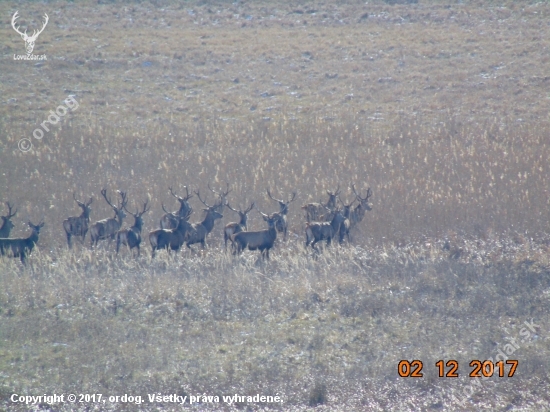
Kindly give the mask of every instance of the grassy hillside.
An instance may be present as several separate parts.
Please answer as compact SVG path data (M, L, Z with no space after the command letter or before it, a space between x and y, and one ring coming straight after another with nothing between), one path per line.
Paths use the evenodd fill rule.
M197 409L411 410L548 409L549 309L548 221L549 131L548 58L550 7L543 3L422 2L418 4L290 2L27 2L0 3L0 200L18 207L12 237L28 234L26 221L45 220L38 247L25 268L15 259L0 258L0 396L4 409L14 410L10 394L79 393L212 395L282 395L283 404L201 404ZM127 190L131 211L149 199L152 210L144 215L144 233L157 228L163 205L177 209L168 187L181 193L185 185L214 200L207 186L224 187L227 181L232 189L228 199L234 207L255 201L265 213L278 210L265 188L281 199L299 193L289 212L290 240L278 240L270 262L260 263L252 252L235 259L222 252L222 226L238 217L227 209L208 240L209 250L150 260L147 240L142 257L114 256L113 245L90 252L89 240L67 252L62 220L80 213L72 194L83 200L93 196L91 221L113 215L99 191ZM363 194L372 187L372 210L353 232L351 245L330 248L318 255L304 249L304 203L326 199L326 191L341 187L343 200L353 200L350 182ZM526 321L538 325L512 354L520 363L514 378L492 378L471 389L469 361L491 359L512 339L518 339ZM23 41L9 24L17 9L21 28L38 29L46 12L50 22L37 39L34 54L48 56L46 61L13 60L25 51ZM424 361L424 378L399 378L396 365L403 359ZM454 359L460 362L460 378L437 378L435 361ZM69 96L78 104L55 124L41 125ZM170 403L144 403L140 409L167 410L178 408ZM192 221L200 220L201 203L194 196ZM264 222L253 211L248 227L263 228ZM97 408L136 409L135 405L108 403ZM33 147L25 153L17 147L21 139L29 139ZM67 403L52 410L70 410ZM32 136L39 128L43 139Z

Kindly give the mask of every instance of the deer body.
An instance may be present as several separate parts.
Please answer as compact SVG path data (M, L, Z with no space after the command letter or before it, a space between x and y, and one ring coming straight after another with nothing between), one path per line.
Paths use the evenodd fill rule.
M339 235L339 243L342 244L346 236L349 244L350 242L350 236L349 232L351 227L351 223L350 219L351 213L351 207L355 201L355 199L350 203L347 204L341 201L339 197L338 198L342 204L343 208L341 212L344 218L344 219L340 226Z
M91 197L87 203L80 202L76 199L73 193L73 198L77 203L81 207L82 211L81 215L76 217L69 217L63 221L63 226L66 233L68 245L69 249L72 247L71 240L71 236L80 237L81 241L83 244L87 231L88 233L89 217L91 211L90 204L94 201Z
M190 225L187 221L191 213L191 211L185 216L179 218L178 226L174 229L158 229L149 233L149 239L152 249L152 257L154 259L156 250L166 249L168 253L172 250L177 251L183 244L188 237L188 230Z
M142 215L148 211L147 206L147 202L145 202L142 212L136 211L135 215L127 210L126 211L132 214L134 218L134 224L131 228L127 229L119 230L116 236L116 251L118 255L119 249L121 244L129 246L130 251L136 247L138 251L138 257L140 255L141 232L143 224Z
M2 225L0 228L0 238L8 238L11 231L14 227L14 225L11 221L11 218L14 217L17 212L17 209L16 211L12 213L12 208L9 203L8 201L6 204L8 208L8 215L6 216L1 216L2 221Z
M292 197L286 202L281 199L277 199L273 197L268 188L267 190L268 196L274 201L278 202L280 209L279 213L281 218L276 222L276 229L279 233L283 233L283 238L285 241L287 237L288 227L287 215L288 213L288 207L291 202L295 200L296 196L296 192L293 192Z
M5 255L11 251L11 257L20 257L22 263L25 263L26 256L31 253L35 245L38 241L40 230L44 225L43 221L39 225L34 225L30 222L27 222L31 228L32 232L29 237L25 238L18 238L8 239L4 238L0 239L0 253L2 256Z
M372 195L372 192L370 188L367 190L367 194L365 198L362 198L359 194L355 189L354 185L352 185L352 188L357 200L360 202L350 213L350 225L352 228L362 221L365 215L366 211L371 211L372 207L369 205L368 200Z
M223 218L223 215L215 210L205 209L207 213L205 217L202 222L189 225L188 230L188 237L186 241L186 246L190 249L190 245L197 243L201 243L202 249L206 248L206 244L205 240L207 235L212 231L214 226L215 220Z
M322 220L321 216L326 213L326 209L329 209L329 212L333 212L336 207L336 198L340 193L339 184L335 192L326 191L330 198L326 204L318 203L310 203L301 207L306 213L306 218L307 222L316 222Z
M113 218L100 220L93 224L90 229L91 243L92 247L97 244L100 240L109 239L109 242L113 240L116 234L121 228L123 220L126 216L123 210L127 203L126 194L120 191L116 191L121 195L122 200L119 206L114 206L106 196L106 189L103 189L101 192L107 202L113 209L115 214Z
M316 249L315 244L320 241L325 240L329 246L332 239L339 233L341 224L345 219L339 210L337 210L332 219L331 222L310 222L306 223L306 247L311 243L312 248Z
M232 236L237 233L247 230L247 215L252 209L255 204L256 203L252 203L249 208L247 208L244 212L240 210L234 210L227 202L226 206L233 211L239 214L240 219L239 222L233 222L226 225L224 229L224 240L226 250L227 248L227 242L229 239L232 243Z
M276 223L281 217L280 213L275 213L270 216L262 214L262 218L268 223L268 229L266 230L247 232L243 231L233 235L232 240L236 247L236 253L240 254L243 250L247 248L250 250L260 250L262 257L269 259L269 250L272 248L277 237Z
M177 227L179 222L179 217L186 216L191 209L188 201L193 195L192 193L190 196L187 186L185 186L186 192L186 197L181 197L172 191L172 187L169 187L169 190L172 196L176 198L180 204L180 209L176 212L170 212L165 209L162 204L163 209L167 214L163 215L160 221L160 225L161 229L172 229Z

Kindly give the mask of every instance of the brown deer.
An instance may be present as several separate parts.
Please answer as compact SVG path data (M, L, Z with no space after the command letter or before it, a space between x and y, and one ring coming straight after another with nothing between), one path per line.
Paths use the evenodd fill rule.
M188 200L193 197L193 194L189 194L187 186L185 186L186 193L186 197L181 197L174 193L171 186L169 190L172 196L176 198L180 204L179 210L175 212L171 212L167 211L163 204L162 207L166 214L161 217L160 224L161 229L172 229L178 227L179 217L187 215L189 210L191 210Z
M259 231L245 231L234 234L232 238L233 243L236 245L236 249L235 254L240 254L243 250L247 248L250 250L259 250L262 258L266 258L269 259L269 250L273 248L274 243L277 237L276 223L281 219L281 213L274 213L271 215L267 215L263 213L256 207L258 211L262 216L264 220L268 225L268 229Z
M8 209L8 215L6 216L1 216L2 221L2 225L0 228L0 238L8 238L11 231L14 227L14 225L11 221L11 218L14 217L17 212L17 208L12 214L12 208L8 201L7 203L6 201L6 205Z
M7 254L11 257L20 257L22 263L25 263L26 255L31 253L35 245L38 241L40 230L44 225L44 221L34 226L29 220L28 224L32 231L29 237L25 238L16 238L8 239L4 238L0 239L0 254L3 256Z
M231 239L233 235L242 231L247 231L247 214L251 211L255 204L254 202L243 212L240 208L239 210L233 209L227 202L226 206L231 210L238 214L240 218L239 222L233 222L226 225L224 229L224 237L225 249L227 249L227 242L229 239L232 243Z
M360 222L363 220L366 211L371 211L372 209L368 202L369 198L372 196L372 192L370 188L368 188L367 193L365 198L362 198L356 190L354 185L352 185L352 189L355 195L357 200L359 201L359 205L354 208L351 212L350 217L350 223L352 228L356 226Z
M63 226L66 233L69 250L72 246L71 241L71 236L80 237L81 239L81 243L83 243L87 232L90 218L89 217L91 210L90 206L94 199L91 196L88 202L84 203L77 200L73 192L73 198L82 210L82 212L80 216L66 218L63 222Z
M341 224L345 219L340 210L336 209L331 222L310 222L306 223L306 248L313 241L311 244L312 248L316 250L315 244L320 241L325 240L329 246L333 237L339 234Z
M125 208L126 211L131 214L134 218L134 225L128 229L123 229L118 231L116 237L116 251L118 255L119 249L121 244L129 246L130 252L136 246L138 253L138 258L140 254L141 232L143 224L142 215L148 211L147 207L148 201L146 201L143 206L143 209L140 213L137 209L135 214L129 211Z
M212 231L216 220L224 217L218 210L223 207L223 203L227 202L223 196L220 196L220 202L211 206L201 199L199 189L196 192L198 198L207 208L203 209L206 213L206 214L202 222L192 224L188 224L187 230L189 235L186 241L187 247L192 250L190 245L200 242L203 250L207 246L205 240L207 235Z
M321 221L320 217L327 212L327 208L329 212L333 212L336 207L336 199L340 192L339 184L335 192L326 191L329 197L329 201L325 204L319 203L310 203L301 207L306 213L306 218L307 222L312 222Z
M178 226L174 229L158 229L150 232L149 239L152 249L152 258L154 258L156 250L166 249L170 254L170 250L177 251L189 237L188 230L190 225L187 221L191 215L192 211L191 208L185 216L178 217Z
M356 199L355 199L350 203L345 203L341 200L338 195L338 199L342 204L342 212L341 212L344 217L344 221L341 223L339 233L339 243L342 244L346 236L349 244L350 242L350 235L349 233L351 226L350 218L351 214L351 207Z
M121 197L121 203L117 206L113 205L106 195L106 189L102 189L101 193L109 205L114 210L115 214L114 218L105 219L98 221L92 225L90 229L91 243L91 247L96 246L99 240L109 239L109 243L115 238L116 234L121 228L123 220L126 216L123 210L127 203L126 193L119 190L116 191Z
M280 208L279 212L281 217L276 224L276 228L279 233L283 233L283 239L285 240L287 239L288 223L287 218L288 208L289 204L295 200L297 193L293 191L292 195L287 202L286 202L281 199L277 199L273 197L267 188L267 193L270 198L278 203Z

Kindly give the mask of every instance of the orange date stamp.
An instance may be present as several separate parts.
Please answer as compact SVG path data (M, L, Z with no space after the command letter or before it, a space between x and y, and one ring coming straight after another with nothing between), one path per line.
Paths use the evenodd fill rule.
M512 377L515 373L519 363L519 360L502 360L495 362L488 360L483 361L477 360L473 360L468 364L472 369L468 375L474 378L491 377L497 374L498 377ZM422 378L424 375L422 371L424 366L422 361L418 360L409 361L405 360L401 360L398 365L398 373L400 377ZM435 364L438 371L438 376L441 377L455 378L459 377L458 369L460 364L455 360L449 360L445 362L439 359ZM506 369L508 372L506 375Z

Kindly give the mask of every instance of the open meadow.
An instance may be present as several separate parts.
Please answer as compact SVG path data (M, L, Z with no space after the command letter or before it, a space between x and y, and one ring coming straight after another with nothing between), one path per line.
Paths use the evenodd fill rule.
M170 399L149 399L159 394L187 397L183 408L198 410L328 410L333 411L550 410L550 46L550 4L532 2L403 2L131 1L1 1L0 6L0 215L15 211L10 239L29 236L28 222L45 222L35 248L25 265L18 259L0 255L0 410L131 410L166 411L183 409ZM239 217L227 207L209 235L204 252L198 244L169 255L163 250L152 260L148 234L158 228L164 207L175 211L179 205L167 188L183 196L189 188L192 223L201 221L204 207L194 190L210 205L228 184L230 206L243 209L254 202L264 214L279 211L267 193L284 200L298 194L288 208L288 240L279 235L267 261L254 250L236 256L224 251L223 227ZM148 203L143 219L141 257L104 240L92 250L89 235L68 249L63 220L82 212L72 196L85 203L92 196L90 224L114 213L100 193L103 188L116 201L116 190L126 191L130 213ZM371 189L370 210L351 231L351 240L319 249L305 248L305 203L327 201L327 192L340 188L342 202L355 200L352 183L362 197ZM502 377L470 378L472 360L518 360L515 375ZM17 25L30 34L48 20L32 51L47 60L21 60L26 44L11 24L17 10ZM401 360L423 361L422 377L400 377L397 366ZM49 404L44 398L32 405L16 402L20 396L65 394L65 401ZM459 377L438 377L438 360L457 360ZM248 231L267 227L259 212L250 211ZM222 397L237 395L278 397L272 402ZM66 400L69 394L102 394L73 404ZM108 397L132 395L132 402ZM129 212L123 226L134 223Z

